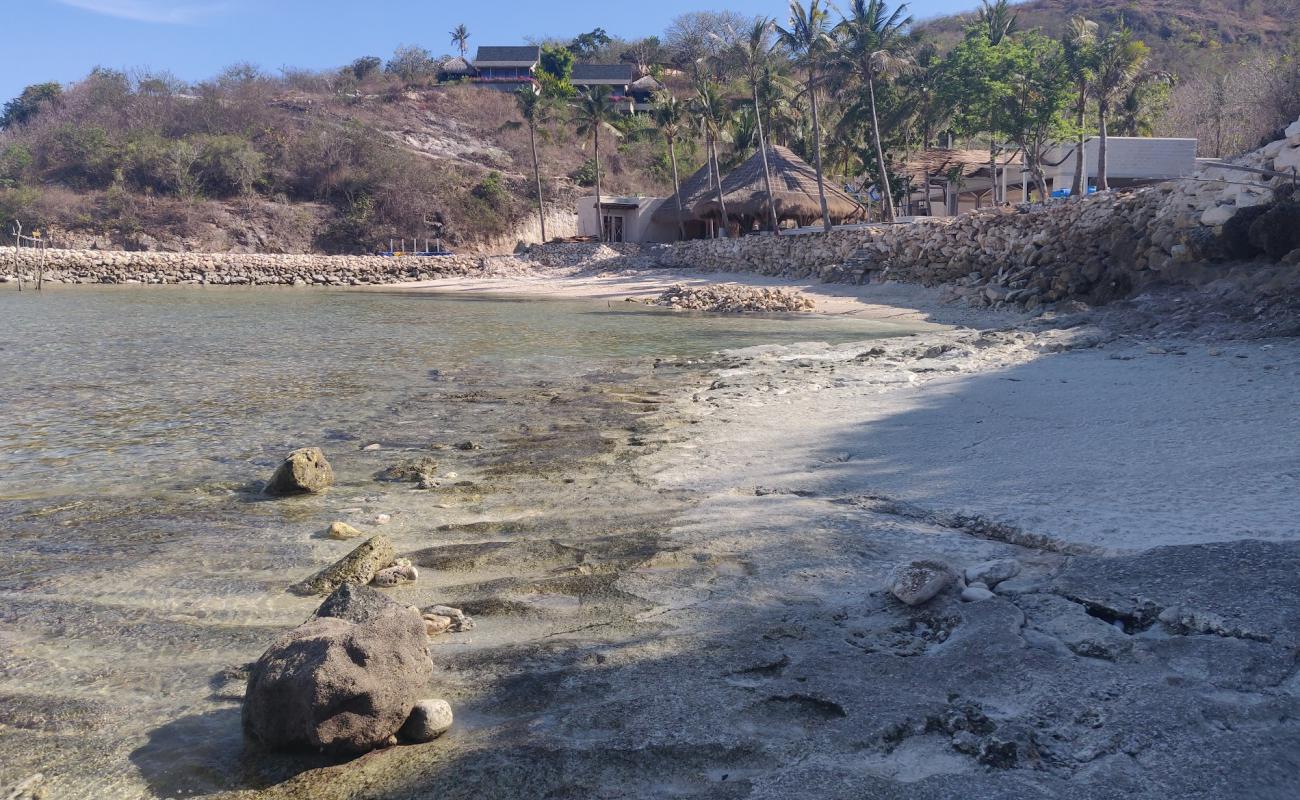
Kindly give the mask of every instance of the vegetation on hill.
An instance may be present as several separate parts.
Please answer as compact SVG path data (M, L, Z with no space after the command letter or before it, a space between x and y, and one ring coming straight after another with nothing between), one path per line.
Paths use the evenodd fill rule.
M0 226L20 218L28 228L52 228L75 240L130 247L199 247L360 252L384 248L390 239L425 237L459 248L509 246L511 231L533 224L539 206L567 213L579 192L662 193L706 164L715 189L720 176L769 142L786 146L816 166L819 181L871 193L885 218L916 188L911 155L939 144L1021 155L1043 191L1041 159L1050 143L1094 134L1197 136L1204 155L1228 155L1253 147L1300 114L1300 48L1294 27L1300 0L1236 0L1228 7L1205 0L982 0L978 13L914 24L904 4L851 0L840 11L818 0L792 4L787 20L752 19L732 12L694 12L678 17L661 36L625 41L599 28L567 40L543 42L537 102L455 80L439 81L443 61L419 46L401 46L387 61L369 55L326 73L286 70L274 77L244 64L193 86L161 74L126 75L101 68L71 87L37 82L4 106L0 121ZM627 62L666 85L655 114L613 114L607 92L581 96L569 80L574 62ZM459 25L448 43L467 55L471 32Z

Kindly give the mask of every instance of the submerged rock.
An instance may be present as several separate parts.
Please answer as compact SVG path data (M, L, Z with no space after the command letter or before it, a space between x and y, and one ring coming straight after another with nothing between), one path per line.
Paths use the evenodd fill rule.
M443 699L426 699L415 703L410 715L398 734L401 739L411 742L420 743L431 741L449 730L453 723L453 713L449 704Z
M426 456L415 459L409 459L389 466L374 475L375 480L386 482L402 482L417 483L428 477L432 477L436 472L438 464L437 460L431 457Z
M429 625L430 635L434 635L449 630L453 632L463 632L473 629L475 624L473 618L465 614L461 609L440 605L436 605L422 609L423 617Z
M277 496L320 492L334 483L334 473L322 450L315 447L297 449L290 453L279 466L263 489L265 494Z
M889 591L900 601L910 606L919 605L928 601L938 594L955 580L955 575L947 565L937 561L914 561L907 564L896 567L889 579Z
M290 592L301 595L327 594L345 583L369 584L380 570L394 563L396 557L393 545L386 536L377 535L363 543L339 561L289 588Z
M385 587L391 587L406 583L415 582L418 578L418 572L415 567L407 563L399 563L380 570L376 573L372 581L376 586Z
M242 727L249 738L268 748L308 747L338 754L362 753L386 744L407 721L433 673L423 623L417 610L393 603L365 616L361 623L334 616L317 616L281 637L254 663L242 708Z

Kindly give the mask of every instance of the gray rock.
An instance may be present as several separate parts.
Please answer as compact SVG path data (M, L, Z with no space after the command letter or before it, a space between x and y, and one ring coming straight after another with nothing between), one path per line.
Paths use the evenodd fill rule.
M416 703L407 720L400 730L398 735L403 740L415 743L429 742L445 733L453 725L453 713L449 704L443 699L425 699Z
M434 458L426 456L415 459L408 459L388 467L375 474L375 480L389 482L404 482L417 483L430 478L436 474L438 463Z
M334 564L289 588L290 592L301 595L328 594L345 583L370 584L377 572L395 561L395 550L387 536L377 535L366 541Z
M377 617L385 611L406 608L402 604L398 603L382 593L367 586L354 583L344 583L332 592L314 613L313 618L334 617L356 624L364 623Z
M279 466L265 486L263 492L269 495L278 496L320 492L334 483L334 473L322 450L316 446L292 451Z
M405 583L414 583L418 578L418 572L414 566L404 563L383 568L376 573L372 581L374 585L382 587L393 587Z
M908 564L897 566L889 578L888 589L900 601L910 606L918 605L926 602L935 596L955 580L955 575L947 565L936 561L913 561Z
M387 607L360 624L330 616L314 618L278 639L253 666L243 705L243 729L250 739L268 748L307 747L337 754L361 753L384 745L405 724L433 673L422 619L413 608Z
M968 602L977 602L991 599L996 595L988 589L978 586L969 586L962 591L960 596L963 601Z
M981 563L965 568L965 577L968 584L981 583L991 588L1002 582L1018 575L1021 570L1021 564L1015 559L1002 559Z

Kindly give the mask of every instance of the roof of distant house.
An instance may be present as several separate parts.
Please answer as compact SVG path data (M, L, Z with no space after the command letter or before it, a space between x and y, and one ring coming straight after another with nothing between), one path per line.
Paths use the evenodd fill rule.
M541 48L537 46L483 46L478 48L474 63L475 67L515 67L520 66L531 67L536 65L540 60Z
M570 81L575 85L593 85L597 84L620 85L627 85L632 83L633 75L633 66L629 64L574 64Z
M449 59L441 65L441 71L445 74L471 74L474 68L463 58L457 56Z
M632 89L644 91L657 91L663 89L664 85L652 75L646 75L630 84Z

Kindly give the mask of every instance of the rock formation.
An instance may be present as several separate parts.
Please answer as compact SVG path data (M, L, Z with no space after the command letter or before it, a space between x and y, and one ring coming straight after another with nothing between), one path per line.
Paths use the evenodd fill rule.
M279 466L265 486L263 492L269 495L278 496L320 492L334 483L334 473L322 450L314 447L297 449L290 453Z

